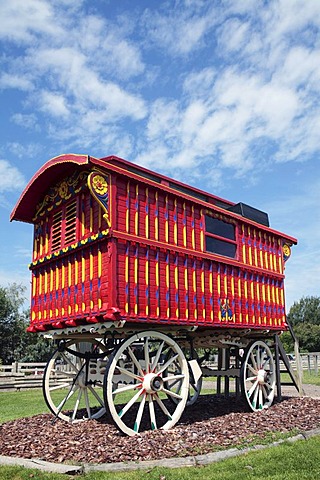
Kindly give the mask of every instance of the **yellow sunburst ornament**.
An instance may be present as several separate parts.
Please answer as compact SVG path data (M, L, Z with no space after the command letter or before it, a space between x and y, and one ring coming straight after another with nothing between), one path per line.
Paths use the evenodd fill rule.
M88 186L92 195L96 199L103 209L105 213L104 212L103 217L106 221L109 228L110 227L109 208L110 208L109 201L110 201L109 196L109 183L108 181L109 177L102 176L102 175L96 172L91 172L88 177Z
M283 256L285 263L288 260L291 255L291 249L289 245L288 244L284 244L283 247Z
M92 179L92 186L95 191L100 195L105 195L108 191L108 184L105 178L100 175L94 175Z

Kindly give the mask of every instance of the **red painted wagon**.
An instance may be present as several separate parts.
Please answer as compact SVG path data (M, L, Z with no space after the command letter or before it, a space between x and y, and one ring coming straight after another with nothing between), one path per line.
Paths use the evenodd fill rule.
M202 376L235 377L237 386L241 383L244 395L252 411L266 408L273 402L277 379L274 356L271 350L280 333L287 329L284 293L284 266L295 239L270 228L267 214L241 203L235 204L153 172L114 156L99 159L84 155L67 154L51 159L34 175L22 194L11 215L11 219L34 224L33 258L30 267L32 278L31 319L28 331L47 335L57 341L57 349L48 363L44 378L44 394L47 404L57 417L73 422L86 418L98 418L108 410L119 429L130 435L147 428L170 428L178 421L186 404L195 402L200 392ZM213 352L219 352L218 370L204 366Z

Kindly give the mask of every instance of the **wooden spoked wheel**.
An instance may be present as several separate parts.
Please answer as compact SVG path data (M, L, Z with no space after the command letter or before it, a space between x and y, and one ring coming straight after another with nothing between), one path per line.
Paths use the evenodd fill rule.
M193 405L197 400L200 394L202 386L202 376L196 379L195 379L192 367L190 361L198 362L198 356L195 350L188 348L183 348L183 352L188 362L189 374L189 388L188 397L186 405L187 407ZM180 389L180 384L181 380L177 379L170 382L170 389L173 391ZM167 374L174 374L175 365L173 363L168 369ZM177 404L177 397L172 396L170 400Z
M257 411L270 407L274 399L276 382L275 367L275 363L270 349L267 344L262 341L256 341L247 348L244 354L243 362L241 370L241 379L242 389L246 400L249 406L252 411Z
M187 361L181 349L174 340L161 332L146 331L134 335L122 343L109 359L105 379L105 405L118 429L124 433L131 436L145 430L162 428L166 430L174 426L181 416L188 398L189 386L189 374ZM178 387L171 388L171 383L179 380ZM175 403L168 401L172 396L176 399Z
M107 357L103 358L105 349L104 345L99 341L93 339L85 342L70 340L62 343L54 353L48 362L44 373L43 384L43 392L45 400L49 408L56 417L68 422L73 423L85 420L100 418L105 412L103 396L103 379Z

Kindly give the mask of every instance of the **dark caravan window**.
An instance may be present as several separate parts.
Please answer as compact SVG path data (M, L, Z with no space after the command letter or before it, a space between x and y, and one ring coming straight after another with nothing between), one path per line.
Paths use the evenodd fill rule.
M213 217L206 215L205 219L206 227L206 251L229 257L234 258L236 254L236 238L235 225Z

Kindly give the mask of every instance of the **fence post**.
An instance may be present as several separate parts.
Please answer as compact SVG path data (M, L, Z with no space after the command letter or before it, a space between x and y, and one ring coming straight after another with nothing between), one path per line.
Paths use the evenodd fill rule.
M18 373L18 363L19 362L16 361L12 362L12 373Z

